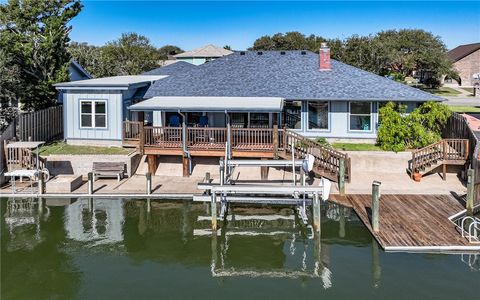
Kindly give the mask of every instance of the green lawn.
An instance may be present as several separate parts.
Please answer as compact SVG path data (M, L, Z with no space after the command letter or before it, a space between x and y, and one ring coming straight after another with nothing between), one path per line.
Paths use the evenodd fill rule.
M79 146L69 145L64 142L55 142L44 145L40 149L40 155L46 156L54 154L69 155L89 155L93 154L106 155L122 154L126 154L130 153L133 149L129 149L117 147L105 147L83 146Z
M461 89L472 94L474 93L474 91L473 87L465 87L461 88Z
M480 113L480 106L449 106L450 108L453 112L464 113Z
M334 143L332 144L333 148L345 151L382 151L382 149L378 146L373 144L359 143Z
M426 88L420 88L423 90L430 93L440 96L456 96L462 93L452 88L448 87L441 87L436 89Z

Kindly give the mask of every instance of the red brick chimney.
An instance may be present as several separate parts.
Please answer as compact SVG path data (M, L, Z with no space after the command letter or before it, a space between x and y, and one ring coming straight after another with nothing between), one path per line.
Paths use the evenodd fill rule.
M321 45L319 53L319 66L321 71L326 71L331 70L330 55L330 49L327 45L327 43L321 43Z

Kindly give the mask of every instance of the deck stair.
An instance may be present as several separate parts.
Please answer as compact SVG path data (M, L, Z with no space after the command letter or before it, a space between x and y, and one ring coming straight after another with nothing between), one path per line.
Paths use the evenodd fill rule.
M350 183L351 175L351 161L347 154L337 151L288 129L284 129L283 134L282 150L277 152L278 157L289 160L292 160L292 144L295 152L295 159L305 158L309 153L315 157L313 172L317 176L325 177L333 181L337 182L339 177L340 160L344 160L345 166L345 180Z
M438 142L412 152L412 158L409 162L407 170L413 180L415 172L424 175L429 173L442 166L443 168L443 176L445 181L446 165L463 165L468 161L469 145L469 140L465 139L443 139Z

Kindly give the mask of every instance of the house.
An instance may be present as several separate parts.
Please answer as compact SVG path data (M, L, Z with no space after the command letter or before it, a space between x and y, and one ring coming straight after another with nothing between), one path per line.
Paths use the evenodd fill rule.
M334 139L353 139L372 140L376 138L378 123L378 107L389 101L405 103L409 112L425 101L442 101L443 99L414 88L334 60L330 60L328 47L323 56L309 51L252 51L238 52L203 65L184 73L177 74L158 81L149 88L145 95L145 100L130 107L130 111L162 112L164 122L153 123L159 126L168 126L170 117L178 114L178 110L186 112L186 124L195 124L202 115L208 116L209 127L226 127L225 110L231 111L229 118L232 126L236 128L270 128L275 123L282 127L290 128L307 137L322 137ZM279 99L280 104L275 102L273 98Z
M324 46L319 54L308 51L239 51L198 66L183 61L136 76L120 76L57 84L56 88L65 92L65 139L70 143L134 146L148 157L150 173L155 173L158 156L172 155L182 157L183 173L186 177L191 171L192 157L199 156L274 158L279 155L278 149L282 148L286 157L288 144L297 147L311 143L308 139L322 137L332 140L375 142L379 122L378 109L387 102L392 101L407 105L407 113L426 101L442 101L442 98L331 59L329 47ZM335 178L344 154L329 150L329 158L318 156L329 169L325 174ZM310 151L314 145L300 151Z
M74 60L72 60L68 68L69 75L70 81L84 80L93 78L91 74L82 67L79 63Z
M232 54L233 52L229 50L210 44L205 46L175 55L173 57L177 60L188 62L195 65L200 65L206 62L222 57Z
M453 79L447 78L445 79L445 83L453 83L457 84L461 86L473 86L477 82L480 76L480 43L475 43L473 44L461 45L453 49L448 52L448 56L454 63L454 67L457 71L459 75L459 82Z

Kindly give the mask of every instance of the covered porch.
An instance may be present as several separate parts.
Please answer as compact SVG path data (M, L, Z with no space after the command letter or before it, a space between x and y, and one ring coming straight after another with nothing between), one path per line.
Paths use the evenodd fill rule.
M124 145L141 145L144 154L175 155L181 155L186 154L200 156L224 156L263 157L272 157L279 139L278 121L279 115L283 108L283 99L272 97L155 97L133 105L129 107L130 112L136 121L124 121L123 136Z
M188 176L191 172L192 165L191 160L193 156L200 156L240 158L262 158L267 159L278 158L291 159L293 151L296 158L304 157L308 154L312 154L315 158L315 173L337 181L340 168L340 161L344 160L346 172L346 179L349 180L349 160L346 154L325 147L291 130L284 128L279 128L278 120L283 109L283 98L211 97L155 97L133 105L129 108L131 112L140 112L140 116L146 112L174 113L178 114L179 120L155 125L141 120L133 121L124 121L123 126L123 145L137 147L140 153L147 155L149 164L149 172L155 173L158 156L169 155L177 155L182 157L183 169L184 176ZM225 126L211 127L210 122L204 120L194 124L189 124L188 114L200 112L204 115L210 113L223 114L225 121ZM270 116L267 121L266 117L260 126L253 125L250 119L250 126L240 126L233 121L236 114L245 114L260 113Z

